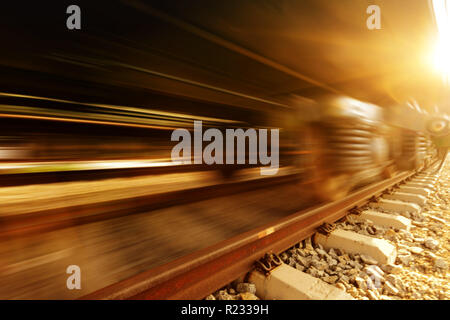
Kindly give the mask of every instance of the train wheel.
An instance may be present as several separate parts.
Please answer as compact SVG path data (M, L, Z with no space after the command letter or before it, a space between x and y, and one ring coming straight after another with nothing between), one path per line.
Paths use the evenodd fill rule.
M335 174L333 171L333 163L330 162L330 158L328 152L325 134L321 128L311 126L306 128L302 136L305 141L305 145L308 149L308 155L302 160L301 164L305 170L304 178L301 184L302 193L307 197L313 200L323 202L334 201L345 197L351 189L353 185L350 174Z

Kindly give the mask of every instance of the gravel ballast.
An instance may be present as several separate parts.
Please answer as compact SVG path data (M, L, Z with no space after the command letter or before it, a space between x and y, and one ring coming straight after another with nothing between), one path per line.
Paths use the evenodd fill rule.
M319 244L314 244L311 238L306 239L279 255L282 261L288 265L319 279L348 293L356 299L365 300L446 300L450 298L448 271L450 260L449 250L450 242L450 232L448 223L450 212L450 162L447 162L434 186L434 190L430 193L427 203L423 205L420 213L400 213L411 220L412 224L409 231L375 225L372 221L362 219L355 215L351 214L334 224L336 228L354 232L368 236L386 240L395 246L397 250L397 257L394 264L379 264L376 260L369 256L361 254L352 254L339 249L333 248L326 250ZM235 282L205 298L211 300L247 300L260 299L255 295L256 291L255 285L239 281Z

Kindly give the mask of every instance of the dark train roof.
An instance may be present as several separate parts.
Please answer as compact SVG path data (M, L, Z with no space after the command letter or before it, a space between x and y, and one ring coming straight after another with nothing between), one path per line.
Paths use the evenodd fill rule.
M413 97L424 108L431 108L439 100L440 78L429 70L427 56L436 31L427 1L419 0L393 0L376 3L381 7L381 30L368 30L366 26L368 2L345 0L258 0L234 0L220 1L198 0L130 1L78 1L82 14L82 30L67 30L65 9L71 3L61 2L28 3L24 9L20 4L3 4L0 34L3 43L0 55L1 87L9 92L38 95L93 102L135 105L152 108L167 108L164 104L176 105L172 109L197 108L196 112L211 116L219 116L215 110L222 108L268 110L289 109L295 105L296 97L314 98L323 94L337 93L383 106L401 104ZM202 101L201 105L194 107L192 101Z

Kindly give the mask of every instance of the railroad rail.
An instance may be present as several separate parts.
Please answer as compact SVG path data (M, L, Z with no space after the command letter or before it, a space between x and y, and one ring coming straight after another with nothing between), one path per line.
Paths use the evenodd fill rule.
M279 253L316 232L319 227L325 223L333 223L346 215L353 209L383 194L385 190L397 185L419 173L418 171L401 173L391 178L360 189L340 200L301 211L280 220L229 239L152 269L82 297L80 299L201 299L217 289L244 275L253 268L254 262L269 252Z

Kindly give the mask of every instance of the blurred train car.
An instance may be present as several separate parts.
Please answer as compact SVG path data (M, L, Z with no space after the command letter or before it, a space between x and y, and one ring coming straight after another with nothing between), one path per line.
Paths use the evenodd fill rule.
M397 96L408 96L418 83L397 76L399 70L384 70L382 76L371 76L378 66L366 52L391 42L394 54L377 53L375 62L408 57L401 45L393 46L396 38L420 40L418 36L430 27L426 3L415 3L406 14L393 4L385 4L386 19L390 18L394 29L405 15L424 17L404 30L401 24L395 33L382 40L356 23L366 11L366 4L344 1L331 4L328 0L302 1L266 1L262 4L251 1L198 2L192 7L184 1L110 1L106 9L91 2L80 2L83 17L82 29L69 31L65 26L65 4L30 4L24 13L20 5L11 4L4 22L9 28L0 30L0 38L9 45L2 48L0 64L0 96L1 114L0 161L76 161L122 159L170 159L171 133L176 127L192 130L193 120L202 120L206 128L280 128L280 165L295 167L301 174L301 184L320 200L338 199L357 186L391 175L396 170L412 170L428 165L437 154L421 118L408 119L393 110L405 108L386 93L385 82L395 87L407 88ZM243 166L209 167L203 164L201 169L220 170L227 178ZM337 46L332 40L337 36L345 40ZM422 84L422 96L429 96L426 85ZM312 42L299 34L322 40ZM19 13L27 23L14 19ZM380 106L362 101L380 101ZM389 81L382 81L385 74L391 75Z
M26 115L32 119L10 119L3 124L4 136L1 141L1 160L6 162L17 161L35 162L40 161L73 161L145 159L170 161L171 148L176 144L169 137L175 128L187 128L192 131L193 120L203 120L205 128L212 127L221 129L232 128L255 128L274 127L280 129L280 165L292 167L301 174L300 184L304 196L322 200L334 200L342 197L355 187L388 177L398 170L413 170L429 165L437 153L430 139L430 134L423 130L425 121L415 121L416 128L411 127L414 122L386 117L386 109L348 97L327 95L315 101L298 101L291 110L283 112L248 112L240 120L206 118L147 110L144 115L136 110L120 117L120 121L102 123L97 111L88 117L81 113L75 118L64 118L64 122L54 119L41 119L38 115L39 109L35 108ZM191 170L218 170L224 177L229 177L242 168L250 166L247 160L245 165L208 166L204 164L193 166ZM116 110L127 111L119 108L103 108L104 114ZM55 109L50 112L53 118L61 110Z
M424 130L425 122L424 118L416 112L412 112L405 107L398 107L411 115L409 119L403 118L403 113L396 115L388 108L381 108L373 104L362 102L355 99L343 96L333 96L329 95L320 99L313 104L303 108L294 117L290 115L291 119L296 119L288 130L293 133L293 143L304 143L298 149L296 162L297 166L302 167L310 180L313 188L314 196L320 200L333 200L341 198L354 188L371 182L392 176L396 171L411 170L416 170L429 165L435 160L437 153L436 146L432 142L429 131Z

